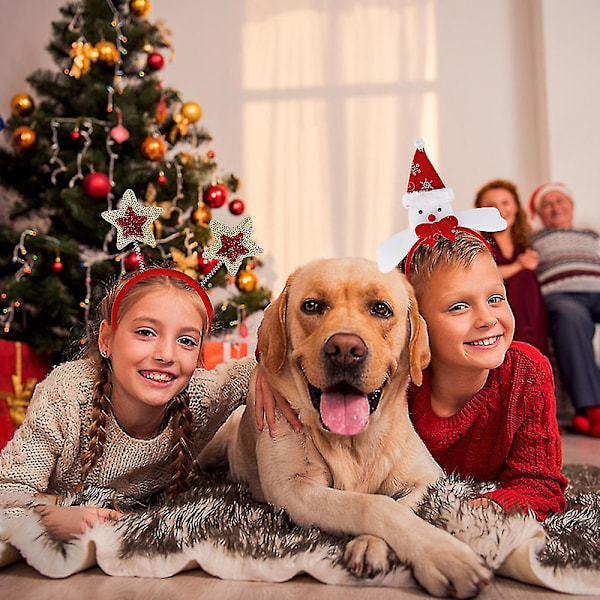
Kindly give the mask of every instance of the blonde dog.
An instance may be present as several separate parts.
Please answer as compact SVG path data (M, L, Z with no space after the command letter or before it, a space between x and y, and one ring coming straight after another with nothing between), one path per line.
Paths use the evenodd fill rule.
M389 568L390 546L400 560L411 565L415 577L428 592L436 596L455 595L462 598L473 596L490 581L491 573L469 546L420 519L413 511L428 486L442 473L410 423L405 393L410 377L418 386L429 360L428 336L410 284L397 270L383 275L373 262L360 259L334 259L313 262L292 274L279 298L267 309L257 337L261 361L271 386L286 398L303 422L303 433L295 433L284 418L278 420L275 439L257 429L254 414L254 386L251 382L247 408L236 411L198 458L203 469L228 464L233 480L248 482L255 497L285 508L292 519L301 526L315 526L332 533L359 536L346 547L346 563L356 574L372 576Z

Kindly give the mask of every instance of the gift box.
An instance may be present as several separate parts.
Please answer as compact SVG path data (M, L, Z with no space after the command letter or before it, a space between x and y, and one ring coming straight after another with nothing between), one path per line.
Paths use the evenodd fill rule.
M244 342L218 341L205 341L202 347L202 358L206 369L212 369L217 365L228 360L242 358L248 355L248 345Z
M15 427L10 416L8 405L5 399L0 399L0 451L12 437L15 431Z
M28 405L36 383L45 378L51 367L51 361L49 356L42 356L25 343L4 340L0 340L0 449L8 441L25 416Z

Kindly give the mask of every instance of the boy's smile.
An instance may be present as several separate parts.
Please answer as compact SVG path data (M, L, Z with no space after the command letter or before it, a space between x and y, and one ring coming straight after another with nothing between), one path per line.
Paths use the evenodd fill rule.
M427 287L421 294L419 301L421 313L427 322L432 356L432 368L434 372L449 368L455 373L474 371L473 376L481 376L502 363L514 333L514 318L507 301L504 283L491 256L486 253L477 256L468 268L442 266L435 269Z

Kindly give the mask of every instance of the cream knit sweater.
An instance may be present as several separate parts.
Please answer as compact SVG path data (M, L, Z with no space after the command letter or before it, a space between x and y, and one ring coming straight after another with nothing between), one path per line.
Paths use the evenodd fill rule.
M80 480L80 460L87 448L93 380L93 368L85 359L61 364L52 371L47 378L36 386L25 420L0 455L0 509L15 505L14 492L21 492L24 500L37 492L60 494L70 491ZM86 478L86 484L113 489L130 497L140 499L167 487L170 476L168 461L171 431L170 424L154 438L149 440L132 438L121 429L111 413L107 425L107 438L103 454L99 462ZM190 407L194 417L193 425L192 452L196 455L207 443L233 410L246 400L250 375L257 363L252 357L241 360L225 363L210 371L197 369L189 384Z

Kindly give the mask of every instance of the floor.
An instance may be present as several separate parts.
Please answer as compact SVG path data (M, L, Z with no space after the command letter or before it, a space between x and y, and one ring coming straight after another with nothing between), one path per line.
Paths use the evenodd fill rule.
M419 589L359 588L324 585L306 576L298 577L288 582L279 584L220 580L207 575L198 570L180 574L170 579L152 579L106 576L98 569L93 569L62 580L50 580L38 574L23 562L0 571L0 597L4 599L13 598L17 600L82 600L108 599L115 600L175 600L220 599L268 600L272 598L279 600L371 600L400 600L429 597ZM564 595L498 577L478 596L482 600L540 600L565 598ZM564 433L563 438L564 464L586 463L600 466L600 440ZM597 596L568 596L567 599L599 598Z

